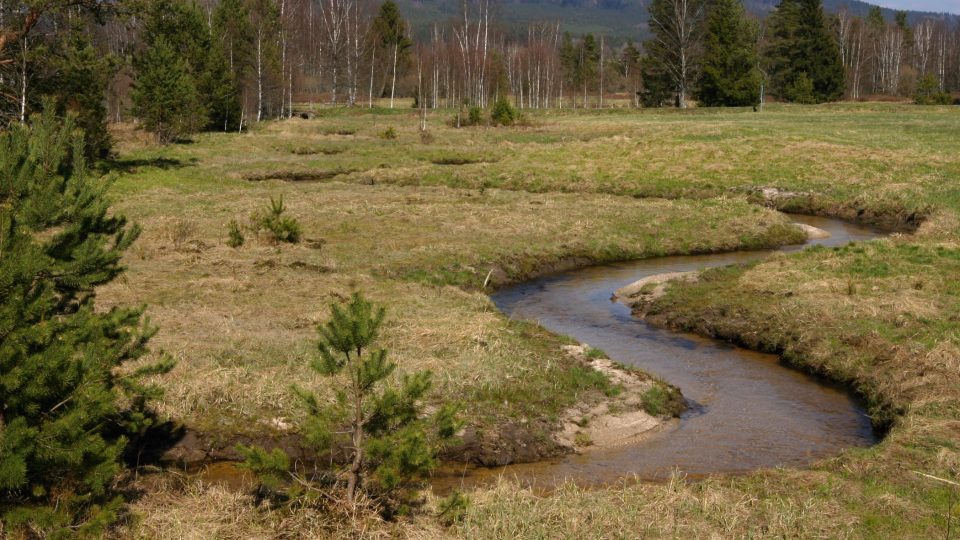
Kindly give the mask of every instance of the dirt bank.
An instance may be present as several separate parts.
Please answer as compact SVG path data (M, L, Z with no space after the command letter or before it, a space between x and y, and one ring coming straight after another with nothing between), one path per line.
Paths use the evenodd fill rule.
M550 422L544 419L524 419L488 428L469 426L460 434L458 443L445 449L440 457L445 461L490 467L534 462L570 453L627 444L645 434L662 426L681 412L685 406L679 390L654 379L642 372L620 366L584 344L563 346L564 351L579 362L607 376L614 390L612 394L598 403L580 403L563 412L558 422ZM240 444L283 449L293 460L305 463L340 461L342 453L318 456L289 423L281 419L274 419L271 429L260 434L248 435L209 433L187 428L180 430L174 440L164 442L169 448L161 453L159 461L165 465L188 469L197 469L208 464L243 459L235 447ZM661 396L655 409L651 410L650 399L651 391Z
M616 387L622 389L618 399L610 399L594 405L581 404L567 409L561 419L561 429L557 437L558 442L579 452L625 445L633 443L646 434L658 429L682 411L684 407L679 391L651 378L643 372L627 369L606 358L591 358L591 348L586 344L564 346L567 353L607 376ZM652 410L645 398L651 392L657 392L659 388L670 396L671 405L658 410Z
M768 186L752 186L747 188L739 188L732 191L746 193L750 201L787 213L828 217L877 227L892 232L914 232L932 212L931 208L906 209L896 204L879 205L858 200L838 202L815 192L794 191Z

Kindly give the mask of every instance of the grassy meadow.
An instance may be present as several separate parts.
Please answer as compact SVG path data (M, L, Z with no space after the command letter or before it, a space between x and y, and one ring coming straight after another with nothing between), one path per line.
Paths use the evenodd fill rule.
M161 328L151 345L179 361L174 371L158 380L166 390L159 412L194 430L221 439L280 436L299 417L289 384L324 388L309 366L315 325L326 317L327 306L359 290L389 310L383 343L403 370L432 369L437 381L430 400L463 402L470 426L509 456L509 442L496 438L503 426L524 424L537 439L549 440L563 411L578 403L619 399L610 382L561 351L567 339L499 314L486 295L493 287L573 266L664 255L773 247L802 239L788 217L761 204L882 224L904 233L851 248L776 255L753 266L711 271L695 284L678 285L649 309L657 322L742 341L851 385L863 392L890 435L877 447L849 452L807 470L764 471L744 477L584 490L571 486L546 497L507 483L474 492L464 520L445 528L426 509L413 518L387 524L367 516L341 521L308 507L283 514L256 509L249 495L175 476L150 479L133 507L132 534L144 537L232 538L356 534L432 537L814 536L851 537L943 535L950 491L914 472L960 478L958 358L960 351L960 220L960 111L948 108L864 104L811 107L772 106L766 111L547 111L528 114L523 127L453 129L450 111L430 112L428 136L419 134L415 110L320 110L314 118L265 123L246 134L201 134L190 143L160 147L130 128L116 130L118 157L107 167L118 176L112 189L116 209L144 227L143 235L126 256L127 274L98 293L102 305L147 303L150 321ZM228 221L247 222L251 214L279 196L304 228L303 242L279 247L248 232L246 244L237 249L226 246Z

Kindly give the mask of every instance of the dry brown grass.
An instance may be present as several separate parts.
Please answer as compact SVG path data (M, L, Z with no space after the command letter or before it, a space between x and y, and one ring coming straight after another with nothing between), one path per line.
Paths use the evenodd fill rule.
M497 313L485 295L447 286L443 282L478 287L493 267L502 279L519 278L571 256L602 260L676 252L728 249L750 242L777 242L780 237L768 235L786 219L736 200L705 202L641 201L602 195L540 195L488 190L482 193L440 187L410 188L333 183L308 185L268 182L190 195L157 188L123 200L117 207L140 223L145 231L127 259L129 270L123 279L99 292L102 305L148 303L151 320L161 328L152 345L176 358L178 367L160 381L167 390L161 412L205 430L256 432L297 411L288 387L295 382L322 388L324 383L307 367L315 325L325 317L327 305L360 290L389 308L389 324L383 342L404 370L434 369L440 396L467 396L472 388L495 388L550 372L543 366L563 357L561 352L534 349ZM226 225L231 218L242 222L275 194L283 194L288 213L302 222L307 240L299 245L275 246L248 236L248 243L238 250L226 247ZM699 237L690 233L700 228L713 234Z
M800 109L775 106L761 116L743 112L538 114L530 126L508 130L446 128L431 117L432 142L421 143L413 116L337 110L317 120L265 124L249 135L202 134L193 145L159 148L128 133L121 138L122 166L134 171L116 184L117 208L144 225L145 234L128 256L129 274L100 293L102 305L148 302L151 318L162 328L153 343L179 359L177 370L160 381L168 389L160 410L197 428L231 433L275 430L274 418L297 415L287 388L291 381L320 388L324 385L306 367L314 325L325 316L325 305L359 289L390 308L384 343L403 368L436 370L436 398L486 396L471 408L489 415L480 421L548 415L568 401L532 406L523 396L562 392L545 384L568 368L554 336L503 320L478 288L491 268L502 281L532 275L570 257L601 260L761 245L784 240L783 217L725 196L753 185L817 193L821 201L891 215L939 206L917 234L931 247L957 248L956 188L949 180L959 172L955 111L867 105ZM925 537L941 532L947 492L911 473L911 467L948 476L960 474L957 446L957 353L953 269L911 267L893 276L859 276L849 295L849 260L825 256L818 259L775 258L747 272L720 297L731 308L756 307L747 325L791 335L791 358L870 389L883 403L903 405L906 412L884 443L873 449L850 452L808 471L770 471L741 478L587 491L570 486L546 498L507 484L473 493L467 520L452 532L438 527L427 513L399 525L363 520L338 525L324 512L269 513L252 507L250 497L197 483L158 485L132 507L141 520L132 530L143 537L304 537L363 532L413 537L459 536L474 537ZM280 193L313 245L274 247L251 239L239 251L225 247L227 221L240 220ZM244 182L243 174L352 170L340 183ZM693 201L636 200L622 195L706 199ZM390 126L400 135L395 142L377 137ZM300 153L303 147L333 152Z

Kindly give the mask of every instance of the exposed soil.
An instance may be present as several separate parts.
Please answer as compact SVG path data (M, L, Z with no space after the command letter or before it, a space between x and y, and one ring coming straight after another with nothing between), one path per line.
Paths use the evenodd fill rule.
M625 445L636 442L638 438L658 428L672 418L674 414L665 414L657 418L644 410L643 395L658 383L641 372L625 370L607 358L589 358L589 345L568 345L563 348L570 355L594 369L607 375L611 382L623 388L620 400L606 400L594 405L579 404L565 411L561 419L561 428L557 440L565 446L572 447L579 452Z
M660 298L665 292L668 283L675 280L696 281L697 277L697 272L671 272L646 277L623 287L615 291L614 295L614 299L629 305L644 301L647 302Z
M909 210L894 206L879 208L863 204L859 201L838 202L832 201L817 193L785 190L777 187L750 187L736 191L745 192L752 201L788 213L820 216L873 226L893 232L914 232L929 215L931 209Z

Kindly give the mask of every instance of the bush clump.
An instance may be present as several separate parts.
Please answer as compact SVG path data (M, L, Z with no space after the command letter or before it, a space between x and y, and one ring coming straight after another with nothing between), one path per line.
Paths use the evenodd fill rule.
M298 243L302 235L302 227L295 218L285 215L286 209L281 196L276 199L271 197L269 206L262 211L255 212L251 217L251 221L256 232L264 230L268 233L272 242L277 243Z
M939 82L932 74L927 74L920 82L915 97L915 103L919 105L950 105L953 99L949 93L940 91Z
M330 320L318 327L317 356L309 364L314 371L335 381L335 399L298 386L292 388L305 409L305 418L301 427L305 439L322 457L344 448L346 462L324 486L333 494L343 493L352 510L362 500L376 501L384 512L404 512L417 496L418 490L437 463L437 455L460 427L454 406L444 405L430 415L425 413L424 400L432 385L432 372L424 371L408 374L397 373L399 367L387 358L387 351L376 346L385 316L385 308L373 306L356 292L348 304L331 304ZM261 486L273 499L295 501L304 486L316 486L311 492L321 489L312 477L299 478L289 470L290 462L282 450L241 446L237 449L246 457L243 466L258 475ZM447 512L454 517L461 514L465 501L456 501Z
M231 220L228 224L228 236L227 245L232 248L236 249L242 246L245 242L245 238L240 227L240 226L236 220Z
M395 128L389 127L380 134L380 138L386 140L393 140L397 139L398 135Z
M494 125L507 126L513 125L518 118L518 114L516 110L505 96L500 96L493 105L491 112L491 120Z

